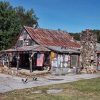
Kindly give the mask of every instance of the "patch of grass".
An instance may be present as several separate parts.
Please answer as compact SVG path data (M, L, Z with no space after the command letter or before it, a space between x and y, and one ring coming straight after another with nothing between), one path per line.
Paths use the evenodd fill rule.
M78 91L90 93L92 92L93 93L100 93L100 78L93 78L95 79L83 80L76 82L71 83L71 85L73 85L75 89L80 90Z
M100 100L100 78L93 78L95 79L82 80L74 82L63 84L51 85L39 87L29 88L31 89L16 90L11 92L3 93L5 94L0 94L0 100ZM47 90L51 90L49 89L63 89L63 91L59 93L55 94L49 94L48 95ZM39 90L42 92L37 94L35 93L34 92L34 91L38 91Z

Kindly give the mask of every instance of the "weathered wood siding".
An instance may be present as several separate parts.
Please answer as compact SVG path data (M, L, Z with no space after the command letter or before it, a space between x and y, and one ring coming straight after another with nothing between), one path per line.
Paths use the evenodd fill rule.
M23 31L21 33L21 35L20 35L16 44L16 47L29 46L33 46L37 43L33 40L32 39L26 31L24 28Z

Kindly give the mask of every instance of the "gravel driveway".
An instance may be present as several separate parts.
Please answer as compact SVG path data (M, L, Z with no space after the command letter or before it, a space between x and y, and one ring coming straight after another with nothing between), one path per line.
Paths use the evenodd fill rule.
M13 76L13 77L9 75L1 74L0 75L0 93L2 93L10 91L17 89L21 89L34 87L47 85L54 84L64 83L71 82L83 79L89 79L93 78L100 77L100 73L96 73L98 74L84 74L76 75L68 74L70 75L60 76L48 75L44 77L39 77L38 76L37 81L33 81L32 79L29 79L27 83L24 84L22 81L22 78L20 77Z

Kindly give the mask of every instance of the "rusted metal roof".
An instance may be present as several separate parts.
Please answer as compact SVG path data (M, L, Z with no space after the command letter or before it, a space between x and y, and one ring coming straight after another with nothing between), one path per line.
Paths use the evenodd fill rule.
M75 48L80 48L80 45L76 42L75 41L72 36L71 37L68 33L61 31L53 30L43 29L39 28L35 29L31 27L24 26L24 27L27 32L28 34L29 32L29 34L33 40L37 42L38 44L48 46L60 46L72 48L74 47Z

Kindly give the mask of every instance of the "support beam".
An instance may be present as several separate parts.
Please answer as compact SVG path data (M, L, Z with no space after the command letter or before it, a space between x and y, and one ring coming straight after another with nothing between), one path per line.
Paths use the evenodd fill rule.
M10 68L10 65L9 54L7 56L7 67Z
M99 70L99 63L100 65L99 61L99 57L100 55L98 53L97 56L97 70Z
M78 55L78 67L80 67L80 55Z
M76 74L79 74L80 72L80 65L79 67L80 60L79 62L80 57L81 56L77 55L77 63L76 70Z
M19 63L20 57L18 52L17 57L17 72L19 68Z
M33 70L32 67L32 54L29 54L29 58L30 66L30 72L31 74Z
M70 55L70 69L71 67L71 53Z

